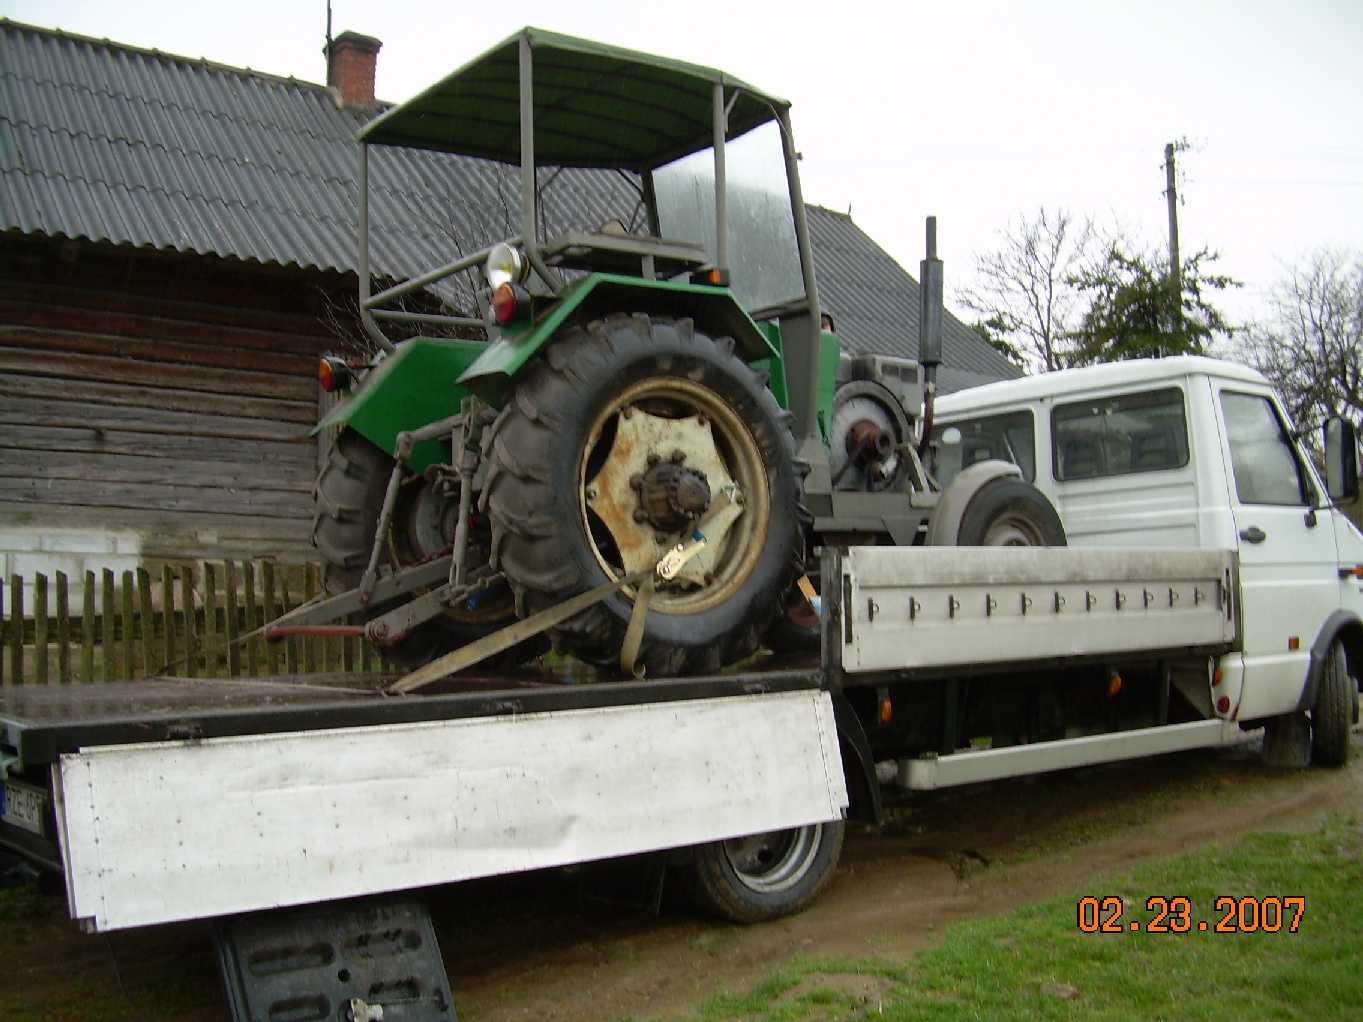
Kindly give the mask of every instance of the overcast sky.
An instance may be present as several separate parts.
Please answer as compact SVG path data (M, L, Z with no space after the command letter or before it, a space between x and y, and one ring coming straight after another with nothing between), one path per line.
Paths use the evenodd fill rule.
M1163 145L1185 136L1194 147L1181 158L1180 237L1185 254L1206 245L1222 253L1221 268L1246 282L1246 292L1229 304L1234 315L1253 316L1284 262L1322 244L1363 249L1363 3L1358 0L1188 0L905 3L800 3L793 0L736 0L715 4L595 0L502 3L417 0L333 0L333 32L350 29L381 38L377 89L380 99L400 101L526 24L708 64L791 100L806 200L846 212L914 274L922 254L924 215L936 214L949 291L968 282L975 255L992 246L999 227L1044 203L1116 221L1154 246L1165 244ZM0 14L22 21L313 81L324 81L325 0L243 0L213 5L182 0L0 0Z

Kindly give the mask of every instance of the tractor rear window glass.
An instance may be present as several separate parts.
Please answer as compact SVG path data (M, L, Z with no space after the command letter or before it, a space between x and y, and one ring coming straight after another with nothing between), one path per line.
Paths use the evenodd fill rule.
M940 486L945 488L962 469L986 460L1003 460L1018 465L1028 483L1035 479L1035 436L1034 417L1028 410L1010 413L957 421L941 425L934 430L935 448L934 474Z
M1142 393L1098 398L1056 406L1052 418L1054 477L1061 481L1181 468L1189 463L1188 435L1182 390L1174 388Z

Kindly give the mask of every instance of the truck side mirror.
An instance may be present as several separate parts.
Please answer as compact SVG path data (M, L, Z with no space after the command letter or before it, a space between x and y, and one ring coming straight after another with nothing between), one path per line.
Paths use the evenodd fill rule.
M1332 501L1348 503L1356 499L1359 494L1359 462L1357 432L1353 424L1348 420L1335 416L1327 420L1323 428L1327 492Z

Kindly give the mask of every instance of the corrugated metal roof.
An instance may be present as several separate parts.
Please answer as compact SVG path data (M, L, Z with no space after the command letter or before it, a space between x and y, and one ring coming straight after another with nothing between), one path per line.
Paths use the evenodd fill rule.
M355 270L356 131L372 114L343 107L325 86L0 20L0 229L343 272ZM479 160L380 147L371 152L371 265L377 275L402 279L448 261L452 251L468 251L516 232L518 184L513 168ZM916 351L918 301L915 281L847 217L812 206L810 220L822 297L835 313L840 334L856 349L912 357ZM634 207L638 197L620 177L604 171L563 170L546 193L543 216L550 231L604 221ZM1019 374L1000 355L949 315L941 380L945 390Z
M822 306L833 315L840 340L857 353L873 353L917 359L920 311L918 282L846 215L816 206L808 206L807 211ZM965 324L949 313L944 317L943 362L938 371L939 387L944 393L1023 374Z

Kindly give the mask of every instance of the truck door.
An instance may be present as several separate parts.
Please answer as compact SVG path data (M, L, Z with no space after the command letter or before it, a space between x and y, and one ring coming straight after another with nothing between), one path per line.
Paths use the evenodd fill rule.
M1244 678L1236 719L1249 720L1291 711L1298 703L1309 665L1309 650L1324 620L1339 604L1336 543L1328 512L1311 511L1324 503L1317 481L1307 468L1279 407L1269 393L1228 385L1217 388L1222 418L1230 502L1240 553Z

